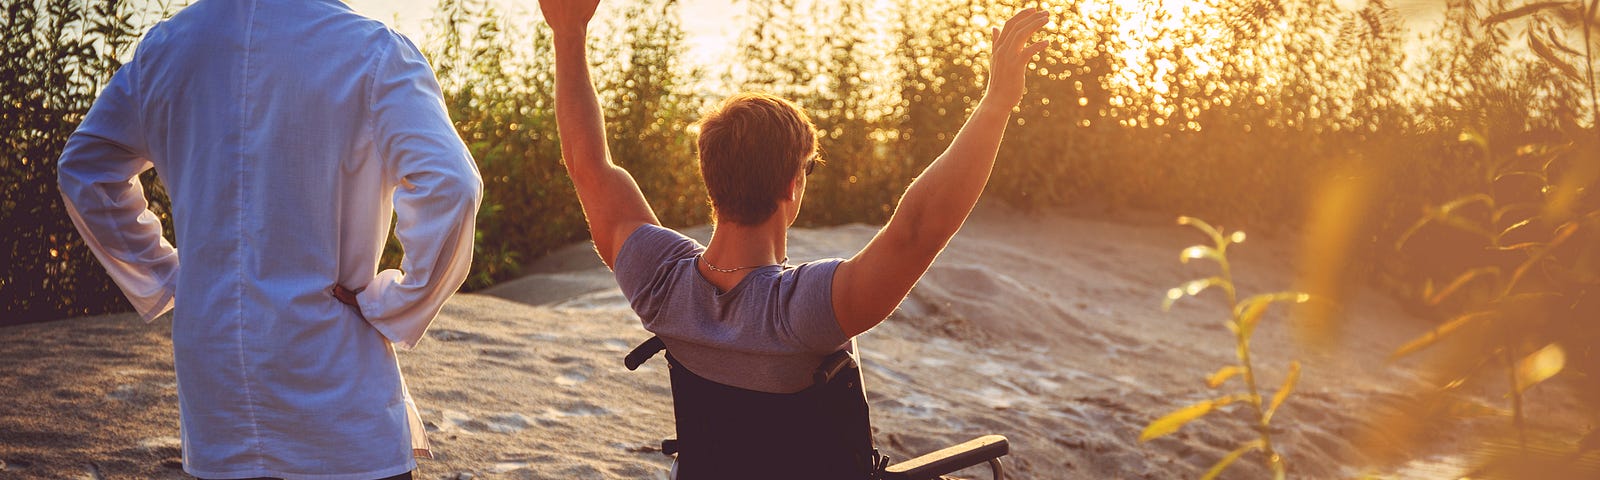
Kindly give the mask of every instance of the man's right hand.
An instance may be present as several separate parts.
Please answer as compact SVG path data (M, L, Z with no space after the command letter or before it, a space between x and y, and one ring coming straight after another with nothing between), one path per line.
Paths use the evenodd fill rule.
M1050 15L1047 11L1030 7L1019 12L1005 22L1003 28L992 28L992 51L990 77L986 97L1008 108L1017 104L1021 99L1028 64L1034 56L1050 45L1049 41L1028 43L1032 35L1050 21Z
M568 36L572 35L585 36L587 32L587 25L593 17L600 0L539 0L539 5L546 22L556 36Z
M335 297L340 302L353 307L360 308L358 303L357 296L364 288L360 290L352 290L340 285L335 285L330 290L331 295Z

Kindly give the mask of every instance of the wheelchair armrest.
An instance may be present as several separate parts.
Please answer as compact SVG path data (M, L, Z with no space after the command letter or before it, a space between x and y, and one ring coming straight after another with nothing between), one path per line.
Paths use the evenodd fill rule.
M969 467L981 464L1008 454L1009 450L1008 440L1002 435L987 435L927 454L887 467L883 478L891 480L928 480Z
M833 378L841 372L849 368L858 366L854 357L850 354L849 350L839 350L825 358L813 373L813 385L818 386L830 383Z
M625 356L625 365L630 371L635 370L645 362L666 348L664 341L657 336L653 336L636 347Z

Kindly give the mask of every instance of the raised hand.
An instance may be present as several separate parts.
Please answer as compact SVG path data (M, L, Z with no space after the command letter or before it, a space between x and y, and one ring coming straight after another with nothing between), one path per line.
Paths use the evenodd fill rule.
M539 0L539 6L546 22L552 29L553 33L558 36L575 35L581 36L586 34L588 24L594 15L600 0Z
M1028 8L1017 13L1005 22L1003 28L992 28L992 51L990 75L986 96L1007 106L1014 106L1021 98L1028 64L1032 57L1047 48L1051 42L1045 41L1029 43L1030 37L1050 20L1050 13L1038 8Z

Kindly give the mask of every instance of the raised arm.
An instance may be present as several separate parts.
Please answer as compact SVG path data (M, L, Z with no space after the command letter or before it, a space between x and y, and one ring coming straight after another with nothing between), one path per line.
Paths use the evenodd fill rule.
M617 254L628 235L641 225L660 223L629 172L611 162L607 145L602 114L590 76L585 44L588 24L600 0L540 0L539 4L546 21L553 31L556 61L556 106L558 133L567 170L576 188L597 252L608 267L613 265Z
M990 78L985 95L946 151L927 167L908 188L887 225L858 253L837 268L833 283L833 301L836 318L845 334L852 336L862 333L881 322L896 308L967 218L986 185L1012 108L1020 101L1029 59L1048 46L1048 42L1028 43L1029 37L1049 21L1049 13L1031 7L1020 12L992 31L993 39Z

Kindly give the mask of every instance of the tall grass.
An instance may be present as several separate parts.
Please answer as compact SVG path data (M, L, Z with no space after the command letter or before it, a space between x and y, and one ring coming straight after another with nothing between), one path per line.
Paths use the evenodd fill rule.
M465 288L472 291L517 276L522 266L550 250L587 237L581 209L562 164L554 116L552 39L547 29L529 19L501 14L485 0L441 0L425 49L439 77L450 115L478 164L486 186L478 226L473 272ZM664 223L676 226L707 222L705 199L697 175L689 127L701 102L687 94L697 74L678 61L684 47L674 2L659 0L632 3L611 26L616 33L597 46L596 79L606 113L609 141L615 161L632 172ZM397 263L400 253L397 248L386 255L387 263Z
M55 164L67 139L96 96L131 50L142 22L127 5L117 1L19 0L5 2L0 18L0 127L0 184L6 189L0 199L0 290L0 325L128 309L118 290L80 239L66 214L56 182ZM149 173L140 178L153 197L152 207L165 221L168 211L160 183Z
M1540 2L1482 14L1469 3L1453 8L1445 35L1453 37L1449 71L1469 73L1504 60L1498 54L1519 39L1538 60L1517 66L1514 89L1468 76L1452 77L1446 91L1462 94L1462 101L1436 103L1430 119L1447 131L1459 131L1455 148L1469 157L1477 185L1469 193L1428 208L1425 215L1399 236L1395 247L1403 252L1440 235L1472 247L1447 268L1421 280L1420 301L1444 313L1448 320L1393 352L1396 359L1430 349L1438 353L1432 372L1436 386L1423 394L1430 399L1400 413L1383 434L1405 446L1420 441L1417 434L1473 415L1505 416L1509 427L1475 440L1486 447L1469 476L1484 478L1592 478L1600 475L1600 465L1580 461L1600 447L1600 429L1592 423L1583 438L1569 438L1568 428L1544 428L1529 420L1526 400L1541 383L1561 379L1578 393L1593 423L1600 420L1600 323L1600 301L1593 293L1600 284L1600 170L1600 144L1595 126L1600 117L1599 93L1593 74L1596 1ZM1475 405L1472 392L1502 392L1506 407ZM1521 105L1535 105L1527 117L1511 116L1512 121L1494 121ZM1466 95L1499 88L1497 95Z

